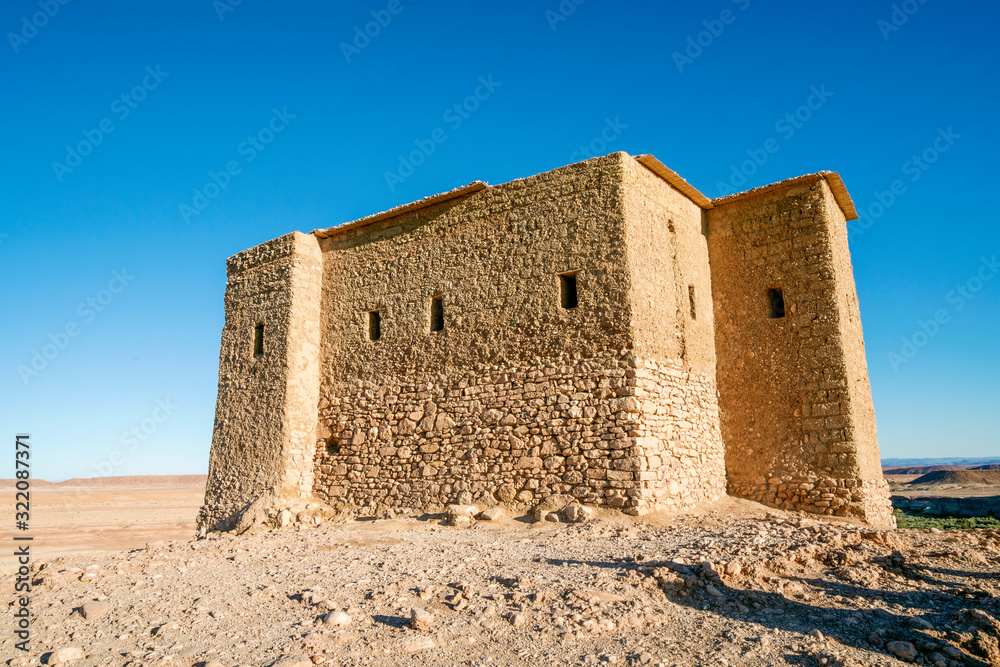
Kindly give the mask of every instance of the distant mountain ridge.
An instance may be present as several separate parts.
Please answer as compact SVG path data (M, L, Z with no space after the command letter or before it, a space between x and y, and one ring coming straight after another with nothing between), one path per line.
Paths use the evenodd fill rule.
M979 458L886 458L881 460L882 468L914 466L962 466L967 467L992 464L1000 464L1000 457L983 457Z
M143 487L203 485L207 482L207 475L156 475L134 476L113 476L86 478L75 478L59 482L51 482L37 478L31 478L31 486L38 488L61 487L93 487L97 488L122 487ZM13 479L0 479L0 488L9 488L14 487L17 480Z

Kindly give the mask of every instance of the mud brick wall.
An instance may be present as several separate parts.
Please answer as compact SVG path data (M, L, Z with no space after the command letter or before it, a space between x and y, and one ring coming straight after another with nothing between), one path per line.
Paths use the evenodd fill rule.
M857 302L847 245L845 221L824 178L796 179L787 186L719 199L708 213L722 433L725 446L729 492L773 505L835 515L855 515L880 526L893 523L886 485L877 464L878 452ZM782 289L785 317L770 318L767 289Z

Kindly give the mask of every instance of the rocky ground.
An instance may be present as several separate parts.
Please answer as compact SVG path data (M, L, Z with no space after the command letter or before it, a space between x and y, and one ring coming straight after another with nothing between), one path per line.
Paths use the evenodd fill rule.
M1000 665L1000 531L874 531L842 521L828 522L809 515L773 511L750 502L727 499L686 517L599 515L574 524L507 516L449 526L442 516L332 517L315 526L298 524L241 535L211 534L201 539L155 543L116 555L66 556L33 565L32 650L26 655L15 649L11 631L3 632L0 654L11 664L222 666L391 665L747 665ZM2 588L13 605L10 580Z

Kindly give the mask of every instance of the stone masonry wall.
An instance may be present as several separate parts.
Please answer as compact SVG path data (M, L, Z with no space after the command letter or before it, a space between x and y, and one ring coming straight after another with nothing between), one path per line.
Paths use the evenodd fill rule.
M528 503L556 494L572 495L583 501L642 510L653 505L684 506L720 495L724 478L713 383L706 373L692 374L679 359L646 365L634 354L633 268L628 253L624 183L626 169L643 169L625 154L615 154L513 182L332 237L324 241L324 363L315 493L321 497L360 506L445 504L462 492ZM559 273L575 272L580 305L573 310L560 307ZM445 329L431 333L429 305L433 296L443 297ZM368 311L379 310L383 339L368 341ZM673 290L673 267L667 262L669 289Z
M829 514L858 516L875 525L893 525L886 484L869 462L878 459L869 391L860 385L857 355L864 355L846 240L845 222L822 175L805 182L799 180L788 187L716 200L716 207L708 212L722 432L725 443L729 492L773 505ZM769 318L767 289L782 288L786 316ZM844 322L845 314L857 323Z
M205 503L199 515L199 525L207 529L241 528L263 519L267 510L292 498L310 496L318 391L321 256L316 238L294 232L233 256L227 264L226 315L221 344L218 394ZM255 327L263 324L263 354L254 354Z

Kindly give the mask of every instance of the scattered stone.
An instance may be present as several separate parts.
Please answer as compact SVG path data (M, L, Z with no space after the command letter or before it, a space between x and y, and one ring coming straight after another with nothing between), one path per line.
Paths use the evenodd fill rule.
M208 660L205 664L204 662L204 667L224 667L222 663L218 660Z
M81 607L81 615L87 620L94 620L107 614L110 610L110 605L104 602L92 601L83 604Z
M285 655L270 664L270 667L312 667L313 663L310 658L300 655Z
M520 627L525 624L526 619L525 615L521 613L513 613L508 615L507 619L513 627Z
M420 636L406 639L402 642L401 647L403 650L409 653L414 653L435 648L436 645L433 639L429 636Z
M501 520L505 515L504 510L500 507L491 507L479 513L476 518L483 521L495 522Z
M338 627L345 627L351 624L352 620L348 614L342 611L333 611L324 617L324 622L326 625Z
M52 652L49 656L47 664L52 665L66 664L78 660L84 659L84 652L78 647L63 647Z
M903 641L891 641L886 646L887 650L901 659L910 662L914 662L917 657L917 652L913 644Z
M927 630L933 630L934 626L926 620L920 617L910 617L910 624L914 627L918 629Z
M277 522L279 527L284 527L288 526L292 518L291 512L286 509L282 509L278 514L277 518Z
M593 512L591 508L575 504L566 507L562 510L563 516L566 522L571 523L581 523L586 521L592 516Z
M469 523L479 512L478 508L473 505L448 505L446 513L447 517L447 521L453 525L457 525L463 523Z
M415 630L422 631L426 631L430 629L434 623L435 619L435 616L426 610L412 607L410 617L410 627Z

